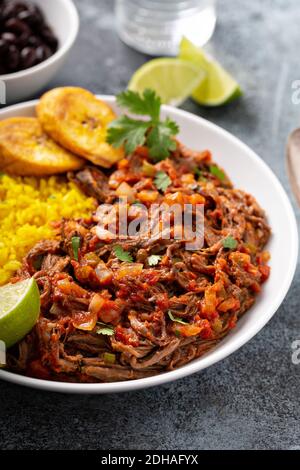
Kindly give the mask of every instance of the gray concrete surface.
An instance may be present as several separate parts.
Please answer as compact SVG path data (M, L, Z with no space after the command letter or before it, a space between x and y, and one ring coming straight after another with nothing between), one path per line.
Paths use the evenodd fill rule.
M0 449L264 449L300 448L299 416L300 366L293 365L291 359L291 342L300 337L300 305L299 292L300 276L299 269L290 292L274 318L253 340L232 356L203 372L166 386L128 394L104 396L71 396L47 393L23 388L0 382ZM272 168L288 191L288 185L284 167L284 149L288 132L300 123L300 106L291 104L292 82L300 77L299 41L300 7L298 0L219 0L217 29L209 47L241 83L245 93L243 99L227 107L206 110L189 101L183 108L205 117L229 130L256 150ZM81 26L80 36L68 62L51 86L72 84L84 86L96 92L113 94L123 89L135 69L145 61L146 57L130 49L121 43L115 33L113 23L113 0L75 0L80 12Z

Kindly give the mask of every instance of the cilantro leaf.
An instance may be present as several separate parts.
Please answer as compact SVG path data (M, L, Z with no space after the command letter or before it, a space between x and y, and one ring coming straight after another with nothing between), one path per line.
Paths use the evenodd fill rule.
M101 322L97 322L97 324L99 327L96 331L97 334L101 334L103 335L110 336L114 335L114 328L110 325Z
M155 266L159 263L162 258L161 256L157 255L152 255L148 257L148 262L149 266Z
M96 331L97 335L111 336L115 334L115 332L113 328L109 326L105 327L103 326Z
M114 330L112 328L106 327L107 328L102 327L102 328L97 329L96 333L99 334L100 334L108 336L112 336L114 334Z
M81 238L78 236L73 236L71 240L72 247L74 258L77 262L79 259L79 250L81 242Z
M156 161L162 160L168 157L170 152L176 150L176 143L172 137L177 134L179 130L177 125L168 118L165 121L152 128L147 137L146 143L149 149L150 156Z
M223 239L222 243L224 248L231 249L235 249L237 247L238 243L232 236L228 236L227 238Z
M158 171L154 180L154 183L158 190L165 192L167 188L171 185L172 182L169 176L163 171Z
M186 325L189 323L184 321L181 318L173 316L172 312L169 309L168 314L169 318L173 321L177 323L184 324L182 325Z
M211 174L217 177L220 181L224 181L226 177L225 173L217 166L215 165L210 165L209 169Z
M147 131L149 123L133 119L132 119L127 116L121 116L110 124L108 128L107 135L107 142L116 148L120 147L124 144L126 154L130 154L139 146L143 145L145 142L145 135Z
M160 97L156 94L154 90L149 89L145 89L142 96L132 90L127 90L121 93L117 97L117 104L121 107L126 109L134 114L146 116L150 116L151 120L158 123L160 113L161 101Z
M131 254L123 249L120 245L116 245L113 249L114 253L119 260L125 262L133 262L133 259Z
M179 128L177 124L168 117L164 121L160 121L160 116L161 100L154 90L146 89L142 95L130 90L124 91L117 96L117 101L118 105L134 115L143 116L141 120L132 118L126 115L124 115L111 122L108 128L106 140L110 144L116 148L124 146L127 155L133 152L138 146L147 145L150 155L154 161L159 161L168 157L172 151L176 150L176 143L173 137L179 133ZM149 118L147 121L145 117Z

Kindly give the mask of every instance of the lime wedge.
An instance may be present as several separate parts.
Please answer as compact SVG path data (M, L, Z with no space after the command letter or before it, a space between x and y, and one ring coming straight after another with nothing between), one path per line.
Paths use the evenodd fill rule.
M35 324L38 318L40 310L40 293L36 282L34 278L30 278L15 284L8 284L0 287L0 340L4 342L7 348L10 347L22 339L32 328Z
M207 106L217 106L225 104L240 96L242 92L238 84L230 74L217 62L208 57L203 50L197 47L191 42L187 38L183 38L180 45L180 49L179 58L183 60L189 61L206 72L205 78L196 89L193 90L192 97L199 104Z
M129 89L140 93L149 88L155 90L162 100L163 104L170 104L174 106L178 106L184 102L201 83L205 77L205 72L192 63L184 60L173 58L158 58L150 61L141 66L134 74L131 79L128 86Z

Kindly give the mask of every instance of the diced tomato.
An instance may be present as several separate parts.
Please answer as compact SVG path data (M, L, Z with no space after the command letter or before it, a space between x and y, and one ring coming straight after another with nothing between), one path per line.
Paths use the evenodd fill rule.
M87 250L85 251L95 251L101 242L100 242L98 237L95 234L89 241L87 245ZM83 249L82 252L83 254Z
M143 274L143 279L147 284L151 286L156 284L158 281L160 276L159 272L158 272L154 270L146 270L148 271Z
M74 260L72 260L71 263L74 269L74 274L76 278L80 283L85 284L91 284L92 287L96 287L96 288L103 285L107 285L107 283L102 283L96 273L95 269L91 266L87 264L80 264ZM112 273L110 279L111 282L112 277Z
M124 158L118 162L118 169L120 170L126 168L128 168L129 164L129 161L125 158Z
M210 325L208 323L203 329L201 333L201 338L204 339L213 339L214 335L213 331Z
M212 155L210 151L209 150L206 150L202 151L199 155L202 161L205 162L210 162L212 158Z
M253 292L258 293L261 291L261 285L260 287L259 283L255 282L252 283L250 287Z
M120 307L117 303L116 301L109 300L105 300L104 304L103 305L98 313L98 318L105 323L117 324L119 322L121 315L121 311Z
M163 257L160 263L163 266L169 266L170 264L170 260L168 256L167 255L163 256Z
M139 345L139 341L137 336L134 331L130 329L124 328L118 325L115 329L115 336L116 340L121 342L127 345L130 345L134 347L138 347Z
M259 270L262 276L261 279L262 282L264 282L269 278L270 272L270 267L266 265L260 265L259 268Z
M257 258L257 262L260 264L262 264L267 263L270 259L270 253L267 251L265 251L261 253L260 254Z
M163 311L166 311L169 307L169 299L167 294L165 293L161 294L159 294L156 299L156 304L159 309Z
M201 205L205 204L205 199L202 195L198 194L192 194L192 195L187 197L187 201L186 202L193 205Z

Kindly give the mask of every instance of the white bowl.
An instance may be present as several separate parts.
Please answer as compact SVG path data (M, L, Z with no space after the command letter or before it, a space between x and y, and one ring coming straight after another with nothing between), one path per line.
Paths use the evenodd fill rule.
M239 140L226 131L206 120L181 110L170 107L164 105L163 116L168 115L179 123L181 131L179 137L182 142L193 149L210 149L216 162L223 166L237 188L243 189L255 196L267 214L273 233L267 248L271 254L271 275L258 296L255 304L243 317L238 323L237 327L214 349L210 351L200 358L176 370L151 377L132 381L98 384L81 384L52 382L26 377L2 370L0 372L0 378L18 384L46 390L73 393L107 393L129 391L157 385L175 380L202 370L223 359L233 353L257 334L276 312L287 293L293 278L297 263L298 249L298 235L296 222L292 207L286 194L277 178L267 165L248 147ZM0 112L0 120L10 117L24 115L29 116L33 115L36 101L10 107ZM99 96L117 111L115 104L115 98L110 96Z
M63 64L76 39L79 28L79 17L72 0L32 0L32 2L39 6L44 13L47 22L52 28L59 41L59 47L56 53L43 62L28 69L13 73L4 75L0 75L0 82L5 84L6 99L1 96L0 102L10 104L23 100L35 94L49 83ZM3 87L1 84L1 92Z

